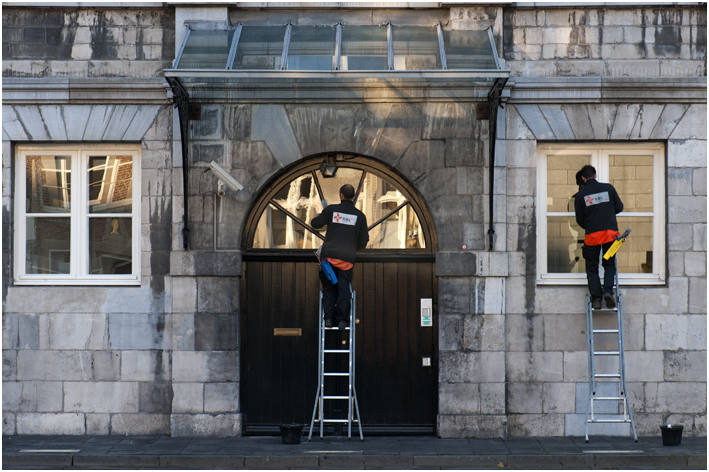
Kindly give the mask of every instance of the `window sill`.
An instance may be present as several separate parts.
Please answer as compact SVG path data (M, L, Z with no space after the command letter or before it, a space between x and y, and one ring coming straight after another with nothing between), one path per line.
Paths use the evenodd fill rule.
M547 286L587 286L586 274L543 274L541 278L537 278L536 285ZM666 285L666 281L660 278L660 276L655 274L619 274L619 284L621 287L626 286L662 286Z
M81 278L75 277L35 277L25 276L14 280L14 285L19 286L112 286L141 286L140 277L132 276L122 278L110 277L85 277Z

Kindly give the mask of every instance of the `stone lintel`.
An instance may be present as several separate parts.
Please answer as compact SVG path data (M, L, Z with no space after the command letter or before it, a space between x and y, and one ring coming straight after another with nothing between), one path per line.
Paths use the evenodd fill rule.
M171 251L170 258L171 275L176 276L240 276L242 270L241 251L229 252L197 251Z

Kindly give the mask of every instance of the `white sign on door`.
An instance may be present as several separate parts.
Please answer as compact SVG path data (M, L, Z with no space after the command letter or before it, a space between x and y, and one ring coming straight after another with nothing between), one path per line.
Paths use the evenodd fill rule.
M432 298L426 298L421 300L421 327L432 327Z

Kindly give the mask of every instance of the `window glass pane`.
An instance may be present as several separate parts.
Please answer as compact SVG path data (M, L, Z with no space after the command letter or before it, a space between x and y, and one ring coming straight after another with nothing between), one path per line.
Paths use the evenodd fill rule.
M550 155L547 159L547 211L552 212L574 212L574 198L580 187L576 183L576 173L585 165L590 164L590 155L585 156L581 155Z
M27 274L70 274L70 254L71 222L69 217L26 217L26 264L25 269Z
M321 199L318 194L316 185L313 183L312 175L309 173L299 177L282 187L279 191L272 199L293 215L307 224L319 213L322 212L322 206Z
M26 213L70 213L71 191L71 156L26 156Z
M392 31L394 62L394 70L420 70L441 69L440 51L436 27L415 27L411 26L403 27L398 27L394 26Z
M646 155L634 156L611 156L609 158L609 181L616 189L624 205L624 212L653 212L653 156Z
M356 190L362 175L363 170L341 167L339 167L335 176L331 178L323 178L320 169L316 170L316 174L323 193L328 205L340 203L339 192L340 189L343 185L348 184L352 185Z
M369 235L371 237L366 249L416 249L425 247L425 242L419 226L419 221L410 205L406 205L382 222L370 230ZM386 205L387 209L392 204L390 203Z
M232 40L234 34L234 30L198 30L190 32L189 36L178 65L178 69L225 69Z
M89 213L130 213L132 209L132 156L90 156L88 160L88 187Z
M470 31L462 30L448 31L444 30L444 47L448 69L496 69L494 58L487 31Z
M239 41L237 48L236 55L232 69L237 70L269 70L280 69L280 65L286 26L243 26Z
M132 274L132 218L89 218L89 253L90 265L89 270L91 274Z
M288 70L332 70L334 62L333 59L335 51L336 31L336 27L292 26L291 37L288 53Z
M585 273L585 261L582 254L582 248L585 235L584 230L577 225L574 216L564 216L560 217L547 217L547 271L551 273Z
M617 217L619 229L621 233L627 228L631 228L631 233L616 254L619 273L653 273L653 217Z
M316 249L322 244L322 240L313 234L277 208L273 205L269 204L260 219L254 236L253 247L263 249ZM324 236L325 230L319 232Z
M388 70L387 26L342 26L342 35L341 70Z

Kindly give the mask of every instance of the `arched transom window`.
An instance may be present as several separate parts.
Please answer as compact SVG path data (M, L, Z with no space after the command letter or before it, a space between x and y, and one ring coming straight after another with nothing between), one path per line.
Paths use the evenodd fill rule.
M316 230L310 226L311 220L323 210L323 199L327 205L340 203L339 190L343 184L351 184L356 190L354 201L356 207L366 215L369 228L370 239L367 249L421 250L427 248L427 241L413 203L406 192L391 179L360 166L350 166L344 165L338 167L334 177L324 178L319 168L304 169L294 177L277 183L260 206L262 210L253 232L251 249L278 249L283 250L316 249L323 243L326 228Z

